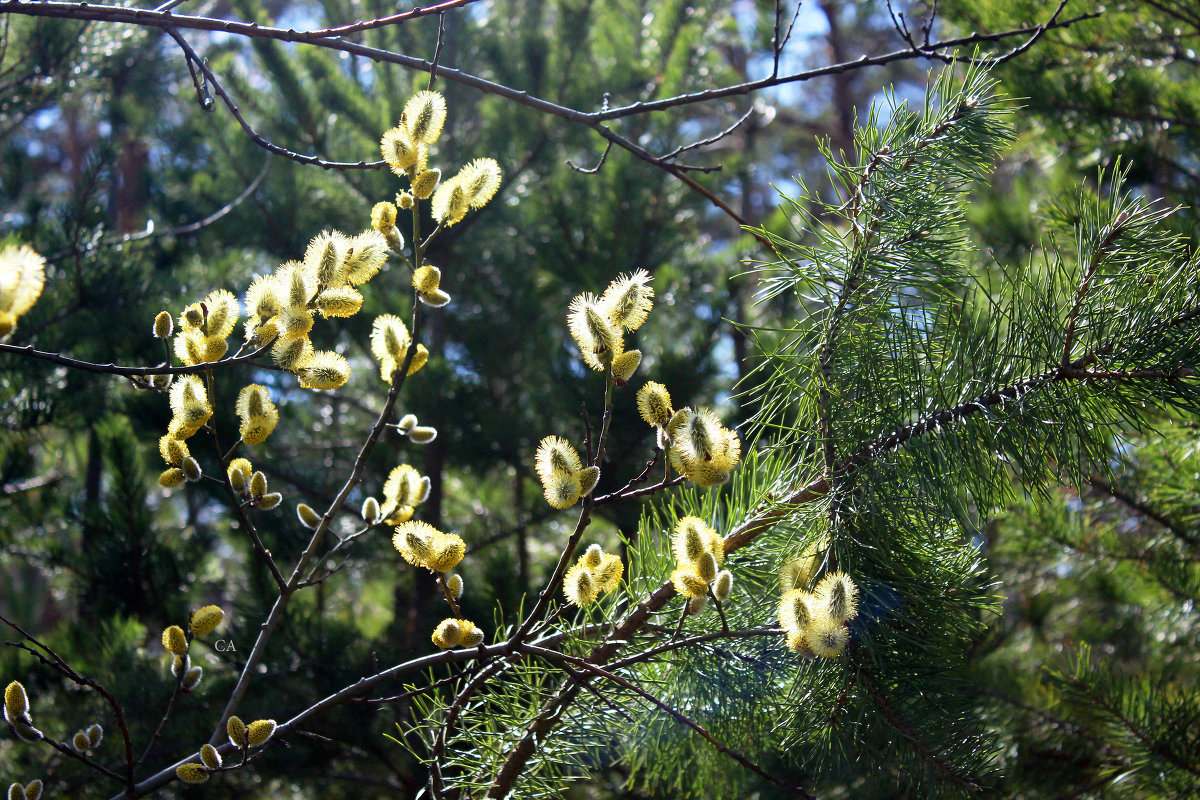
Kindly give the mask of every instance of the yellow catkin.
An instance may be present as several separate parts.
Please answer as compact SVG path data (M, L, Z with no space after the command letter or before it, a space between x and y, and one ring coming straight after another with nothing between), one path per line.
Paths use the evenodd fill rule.
M226 730L229 740L235 747L242 748L246 747L248 742L246 734L246 728L245 723L237 716L235 715L230 717L227 723Z
M261 719L253 722L248 725L246 731L246 735L249 746L254 747L259 747L266 743L272 736L276 730L277 724L275 720L271 719Z
M179 625L171 625L164 630L161 638L163 647L169 652L178 655L184 655L188 650L188 644L185 632Z
M209 605L196 610L191 616L190 625L194 636L204 636L212 632L220 625L224 618L224 611L216 605Z
M196 763L186 763L176 768L176 775L182 781L189 784L201 784L208 780L209 776L208 772L202 764Z

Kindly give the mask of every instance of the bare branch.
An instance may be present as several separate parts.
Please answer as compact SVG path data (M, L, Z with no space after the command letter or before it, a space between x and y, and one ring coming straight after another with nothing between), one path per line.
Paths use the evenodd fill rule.
M210 369L251 362L269 350L273 342L269 342L256 350L243 355L236 355L217 361L177 367L162 365L151 367L131 367L112 364L101 364L77 360L57 353L35 350L31 344L23 346L0 343L0 352L8 352L50 362L73 369L94 373L115 375L127 377L143 377L157 375L181 375L205 372Z

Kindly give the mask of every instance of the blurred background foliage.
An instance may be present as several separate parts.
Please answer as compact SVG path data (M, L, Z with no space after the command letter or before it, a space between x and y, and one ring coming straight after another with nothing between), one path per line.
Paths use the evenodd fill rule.
M350 506L379 491L389 469L410 462L434 482L420 518L463 535L472 552L464 612L489 630L511 620L549 573L567 528L544 504L531 461L538 439L551 433L582 440L581 406L598 407L564 330L569 298L639 266L653 273L657 310L636 340L646 357L638 374L667 384L677 405L716 403L730 426L748 418L756 352L736 323L765 324L801 312L782 299L756 304L747 264L772 256L701 197L664 172L617 150L591 175L565 166L595 167L604 147L592 132L451 82L437 81L449 104L447 129L430 162L448 172L476 156L497 158L505 173L498 198L441 237L430 254L455 302L427 316L431 363L406 385L400 405L440 432L427 448L385 435ZM154 30L4 15L0 59L0 236L31 244L49 258L46 292L9 341L103 363L154 364L163 358L150 321L224 287L241 297L250 279L302 254L311 236L328 227L353 233L368 226L370 206L401 188L387 171L325 171L266 154L220 108L202 111L177 46ZM1004 605L970 655L981 715L1008 743L991 792L1008 797L1182 797L1196 790L1195 721L1177 737L1139 727L1197 675L1195 599L1200 588L1200 471L1195 420L1165 418L1113 455L1112 475L1027 498L991 519L979 543ZM134 735L144 742L171 692L157 633L208 602L226 608L228 650L206 649L204 690L181 700L149 763L165 763L191 751L212 714L206 698L226 696L273 596L273 584L211 485L160 491L156 442L170 419L165 398L124 382L0 354L0 609L124 699ZM1200 15L1189 0L1109 3L1098 18L1053 31L993 72L1020 106L1017 137L969 211L973 236L1000 263L1018 263L1037 251L1046 198L1122 159L1138 192L1185 208L1175 222L1190 239L1197 237ZM774 5L767 2L495 0L446 15L441 62L573 108L592 109L743 81L769 70ZM694 176L746 219L780 235L803 236L777 191L793 194L793 177L828 191L818 140L852 154L852 128L890 85L899 97L919 96L929 63L900 63L614 122L618 132L658 153L713 135L753 108L746 122L693 160L722 170ZM428 646L439 600L381 532L358 541L347 568L295 601L245 715L279 716ZM346 161L377 158L377 140L428 76L317 48L188 33L262 135L295 151ZM284 511L257 516L265 544L287 562L303 543L290 509L297 501L323 508L338 489L384 396L367 350L370 321L381 312L408 316L408 280L395 265L368 285L363 313L316 332L357 366L345 388L315 395L253 368L217 384L217 424L229 434L237 388L253 380L270 385L284 420L253 462L285 496ZM425 781L422 767L384 737L411 708L338 708L249 771L226 775L221 790L231 797L413 797ZM790 71L904 46L885 5L875 0L821 0L802 7L783 67ZM0 676L25 683L49 734L61 739L107 712L92 694L70 691L16 648L0 648ZM379 0L291 3L212 0L187 11L308 28L395 13ZM1046 19L1054 8L1041 0L941 0L935 34L1004 29ZM106 795L76 763L0 740L0 778L40 774L62 798ZM620 486L652 452L628 390L618 397L604 485ZM427 18L356 35L371 45L430 58L438 20ZM621 763L601 763L578 797L651 797ZM636 537L641 508L620 505L592 524L606 548ZM832 778L830 796L908 796L903 779L863 786L850 771ZM178 230L229 206L226 214L194 230ZM930 9L903 4L910 26ZM1100 9L1072 1L1063 15Z

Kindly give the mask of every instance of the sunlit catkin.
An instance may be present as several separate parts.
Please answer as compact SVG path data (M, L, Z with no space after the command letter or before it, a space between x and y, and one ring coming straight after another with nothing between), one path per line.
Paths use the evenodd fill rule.
M839 623L845 622L857 616L859 591L857 586L849 576L841 572L834 572L825 576L818 585L814 593L818 599L823 605L826 613L830 620Z
M443 227L449 227L458 223L466 214L470 207L468 198L461 185L456 179L452 179L441 182L435 191L430 202L431 213L434 219Z
M480 158L469 162L455 175L455 180L461 188L464 198L471 209L479 209L488 203L498 190L502 179L501 169L496 161L490 158Z
M731 572L727 570L722 570L717 575L713 587L713 592L718 602L725 602L731 592L733 584L733 577Z
M431 637L434 644L443 649L447 649L460 645L464 631L462 622L453 618L447 618L437 625Z
M383 159L396 175L403 177L407 176L408 170L417 164L419 155L418 144L413 141L407 129L403 126L398 126L385 132L381 138L380 146Z
M639 328L646 320L653 306L654 291L649 285L651 277L645 270L640 269L630 274L620 276L609 285L600 298L599 305L614 325L625 331L633 331Z
M302 525L310 529L316 529L320 524L322 517L317 512L305 503L298 503L296 507L297 516Z
M8 245L0 250L0 338L7 336L15 329L18 318L24 314L34 305L41 293L45 278L45 258L26 245Z
M567 319L569 331L577 345L584 363L593 370L602 371L610 367L615 359L623 353L623 342L619 328L613 324L599 304L599 299L591 293L584 293L575 297L569 306Z
M368 229L349 239L349 250L346 256L346 267L345 278L350 285L359 286L367 282L379 272L386 262L389 242L385 236L377 231Z
M363 295L356 289L350 286L340 286L322 291L316 299L315 303L318 312L325 318L345 318L352 317L360 311L364 300Z
M416 199L428 199L432 194L436 188L441 178L441 171L437 168L423 170L413 178L411 191Z
M164 339L171 336L173 329L173 318L169 312L165 311L160 311L156 316L153 323L153 335L157 338Z
M583 467L577 451L566 439L556 436L547 436L540 441L535 457L535 471L544 482L547 478L557 472L572 474L579 472Z
M674 413L671 403L671 399L666 387L659 383L650 380L639 389L636 398L639 414L646 423L652 426L664 427L669 423Z
M345 384L350 377L350 366L348 360L343 356L333 351L316 351L298 372L300 388L327 390L338 388Z
M706 596L708 589L709 583L700 576L693 565L678 568L672 572L670 578L676 590L684 596L692 598Z
M579 606L587 605L595 601L599 595L599 587L594 579L590 570L581 562L577 562L567 572L564 578L563 587L566 598L569 603Z
M434 144L440 135L446 118L446 105L444 97L439 93L431 91L421 91L412 96L405 105L402 118L411 141L426 144Z
M236 405L236 413L241 422L239 430L242 441L248 445L257 445L264 441L273 431L278 423L279 415L277 409L271 401L267 388L257 384L252 384L243 388L239 393Z
M371 525L375 524L381 519L380 510L380 506L378 500L373 497L367 497L363 502L361 507L360 514L366 524Z
M622 386L626 384L632 376L641 362L642 356L640 350L630 350L623 353L613 361L611 369L612 374L617 384Z
M319 234L310 241L302 262L306 271L314 278L317 287L322 288L341 285L345 282L345 272L346 268L345 257L350 243L345 235L336 231L326 231Z

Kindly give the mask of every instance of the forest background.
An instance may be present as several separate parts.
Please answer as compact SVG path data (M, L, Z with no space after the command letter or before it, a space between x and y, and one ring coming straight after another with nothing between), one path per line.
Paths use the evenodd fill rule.
M968 222L979 252L1006 264L1037 258L1051 200L1081 183L1104 193L1118 164L1134 194L1182 208L1167 223L1192 246L1197 236L1200 16L1187 0L1049 4L1032 0L899 4L822 0L796 8L767 2L490 1L354 34L371 46L415 55L570 108L593 110L643 101L843 63L832 73L618 118L611 128L652 155L703 143L658 161L606 144L594 129L452 80L437 80L451 113L441 151L496 157L505 174L498 198L438 239L433 261L463 264L451 307L426 316L430 363L406 385L405 409L440 432L430 445L405 451L432 484L420 518L465 537L472 560L463 609L490 634L530 601L554 567L568 524L544 503L532 462L538 440L551 431L581 431L580 408L590 396L564 326L569 299L636 267L651 272L659 309L638 335L644 373L669 386L677 405L714 404L731 428L751 419L762 356L754 334L804 312L784 297L760 302L754 265L774 262L769 236L796 239L797 176L817 195L831 192L825 156L855 153L854 129L888 93L922 104L929 70L943 67L954 48L921 45L960 38L959 56L1006 56L990 73L1019 108L1014 139L969 203ZM169 37L155 28L9 14L0 2L0 236L34 246L49 259L47 289L10 341L96 363L157 364L163 352L149 333L155 314L299 256L321 229L362 230L374 203L397 192L387 171L328 168L267 151L247 135ZM930 796L942 791L1014 797L1187 796L1200 787L1196 698L1200 475L1193 414L1156 419L1113 450L1110 473L1011 500L975 533L1003 608L966 647L977 714L1005 744L977 781L952 771L932 790L901 764L864 779L851 753L819 776L823 796ZM0 357L0 611L128 702L128 715L153 728L170 687L158 654L158 632L207 602L226 609L228 650L206 651L206 691L227 691L270 604L271 580L208 485L170 493L158 488L156 442L171 416L160 395L108 378L3 353ZM256 130L280 148L345 163L377 158L378 140L429 74L317 47L203 31L188 36ZM340 574L297 600L271 660L283 670L253 701L265 713L327 696L389 659L429 650L429 632L442 615L429 581L387 546L357 553ZM294 737L245 772L222 776L227 797L415 797L427 779L422 765L388 736L415 711L402 704L333 710L310 738ZM287 499L328 505L380 403L351 384L334 392L277 397L283 420L261 469ZM289 3L223 0L177 10L302 30L396 13L375 0ZM597 797L703 796L675 771L612 752L562 791ZM62 798L99 792L84 768L6 739L0 742L0 780L42 775ZM64 714L82 707L17 647L0 648L0 679L16 678ZM631 404L615 407L608 471L637 472L641 424ZM625 554L647 509L628 503L599 513L588 535ZM258 523L269 550L298 547L291 511ZM346 321L347 342L367 342L370 318L393 309L383 292L367 296L364 317ZM171 725L204 727L205 704L185 697ZM369 466L381 482L401 445L387 436ZM713 754L712 760L767 797L778 789ZM772 770L800 782L811 773L782 759ZM183 755L188 744L166 739L164 756ZM793 33L780 57L772 49L782 29ZM855 65L858 56L903 53Z

